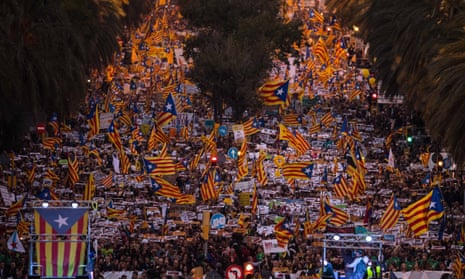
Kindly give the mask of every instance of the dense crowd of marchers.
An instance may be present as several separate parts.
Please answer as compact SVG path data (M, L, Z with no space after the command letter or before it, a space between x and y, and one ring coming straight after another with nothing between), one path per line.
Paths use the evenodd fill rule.
M82 255L85 260L79 261L75 254L64 255L63 260L76 260L94 272L94 276L107 278L112 271L125 276L156 278L196 278L205 272L207 278L224 278L229 267L234 264L254 263L252 278L267 278L281 274L304 277L334 277L332 270L344 271L346 277L361 276L360 270L371 270L355 263L379 265L383 271L401 272L430 270L450 272L461 278L463 264L461 251L465 236L463 225L462 175L445 152L422 132L421 121L404 107L379 101L375 74L359 65L364 46L339 25L336 19L314 9L288 6L286 17L300 17L304 24L303 42L294 46L300 54L297 64L280 64L256 94L267 106L260 114L244 113L245 122L215 123L213 107L198 94L198 89L187 79L194 66L180 53L186 34L186 23L176 6L160 1L152 13L121 47L114 63L101 73L95 72L89 83L88 97L77 115L63 120L57 114L50 118L45 131L32 131L23 139L21 152L2 154L2 191L13 196L2 195L5 211L2 221L5 229L0 262L5 266L4 273L13 278L40 273L50 275L65 267L34 269L31 263L43 261L32 237L42 225L36 221L48 218L36 209L46 200L52 208L75 201L91 205L88 214L92 244ZM321 249L319 233L340 231L395 235L395 240L378 249ZM224 227L201 224L204 210L224 216ZM21 254L11 233L14 228L30 254ZM270 252L264 242L276 240L276 252ZM59 230L67 222L61 215L55 222ZM238 157L228 155L230 150L237 150ZM413 143L406 140L412 133L415 137ZM60 234L62 240L73 237ZM375 270L371 278L381 276Z

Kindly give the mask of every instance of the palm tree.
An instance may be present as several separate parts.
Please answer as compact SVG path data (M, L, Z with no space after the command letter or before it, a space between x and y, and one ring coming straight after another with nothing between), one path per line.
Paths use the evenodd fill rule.
M131 1L119 0L46 1L7 0L0 2L0 93L3 98L0 107L0 149L12 143L19 143L18 137L24 132L23 127L37 122L54 112L64 117L75 112L87 92L87 81L90 71L94 69L100 70L113 61L115 53L119 48L117 39L122 33L125 16L124 7L131 7L132 17L137 18L136 13L138 9L133 9L131 3L142 2L135 0Z
M465 68L465 35L463 27L465 20L465 5L456 1L450 1L449 5L444 5L444 14L448 17L444 17L441 32L441 36L438 41L438 53L428 67L428 78L431 82L430 89L426 93L422 99L425 107L423 116L434 138L439 139L442 144L447 147L452 154L455 161L459 163L465 162L465 152L463 145L465 138L465 124L463 113L465 106L465 84L463 80L463 72Z
M430 133L436 141L440 143L450 151L456 162L460 163L465 161L465 151L462 147L465 134L463 117L461 112L465 106L463 93L465 85L463 81L463 56L465 45L463 29L465 6L462 1L453 0L449 1L431 0L397 0L393 1L371 0L358 1L352 0L341 1L329 0L327 4L334 12L345 19L347 24L359 24L361 32L359 35L370 44L370 55L375 58L374 65L378 76L387 94L401 94L405 96L409 108L417 110L421 115Z

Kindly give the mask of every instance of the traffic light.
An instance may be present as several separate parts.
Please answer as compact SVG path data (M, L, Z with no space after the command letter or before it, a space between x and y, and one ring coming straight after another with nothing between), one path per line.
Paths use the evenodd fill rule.
M212 164L212 165L216 165L216 164L218 160L218 158L216 154L212 155L211 154L210 161Z
M255 274L254 273L254 267L252 263L250 262L245 262L244 265L244 276L251 275Z
M406 141L407 139L407 143L410 144L413 142L413 137L410 135L408 135Z
M378 97L376 92L373 92L371 96L372 100L375 101L377 100L377 96Z

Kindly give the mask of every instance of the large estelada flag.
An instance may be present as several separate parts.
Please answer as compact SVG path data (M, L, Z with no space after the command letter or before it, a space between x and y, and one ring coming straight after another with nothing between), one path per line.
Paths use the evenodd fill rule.
M41 266L41 273L42 277L61 277L74 278L79 275L84 272L78 268L85 265L86 255L86 241L81 239L80 235L87 235L88 231L88 210L84 208L38 208L34 212L34 233L38 235L35 245L36 262Z
M267 106L282 105L286 103L287 101L289 82L288 80L274 80L266 82L262 87L258 89L259 96L263 99L263 104Z

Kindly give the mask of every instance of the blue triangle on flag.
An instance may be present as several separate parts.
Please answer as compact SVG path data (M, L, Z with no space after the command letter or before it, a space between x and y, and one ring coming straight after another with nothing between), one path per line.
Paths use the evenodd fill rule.
M85 213L89 209L85 208L38 208L36 209L39 214L54 230L58 234L66 234L73 225L79 220L80 220Z

